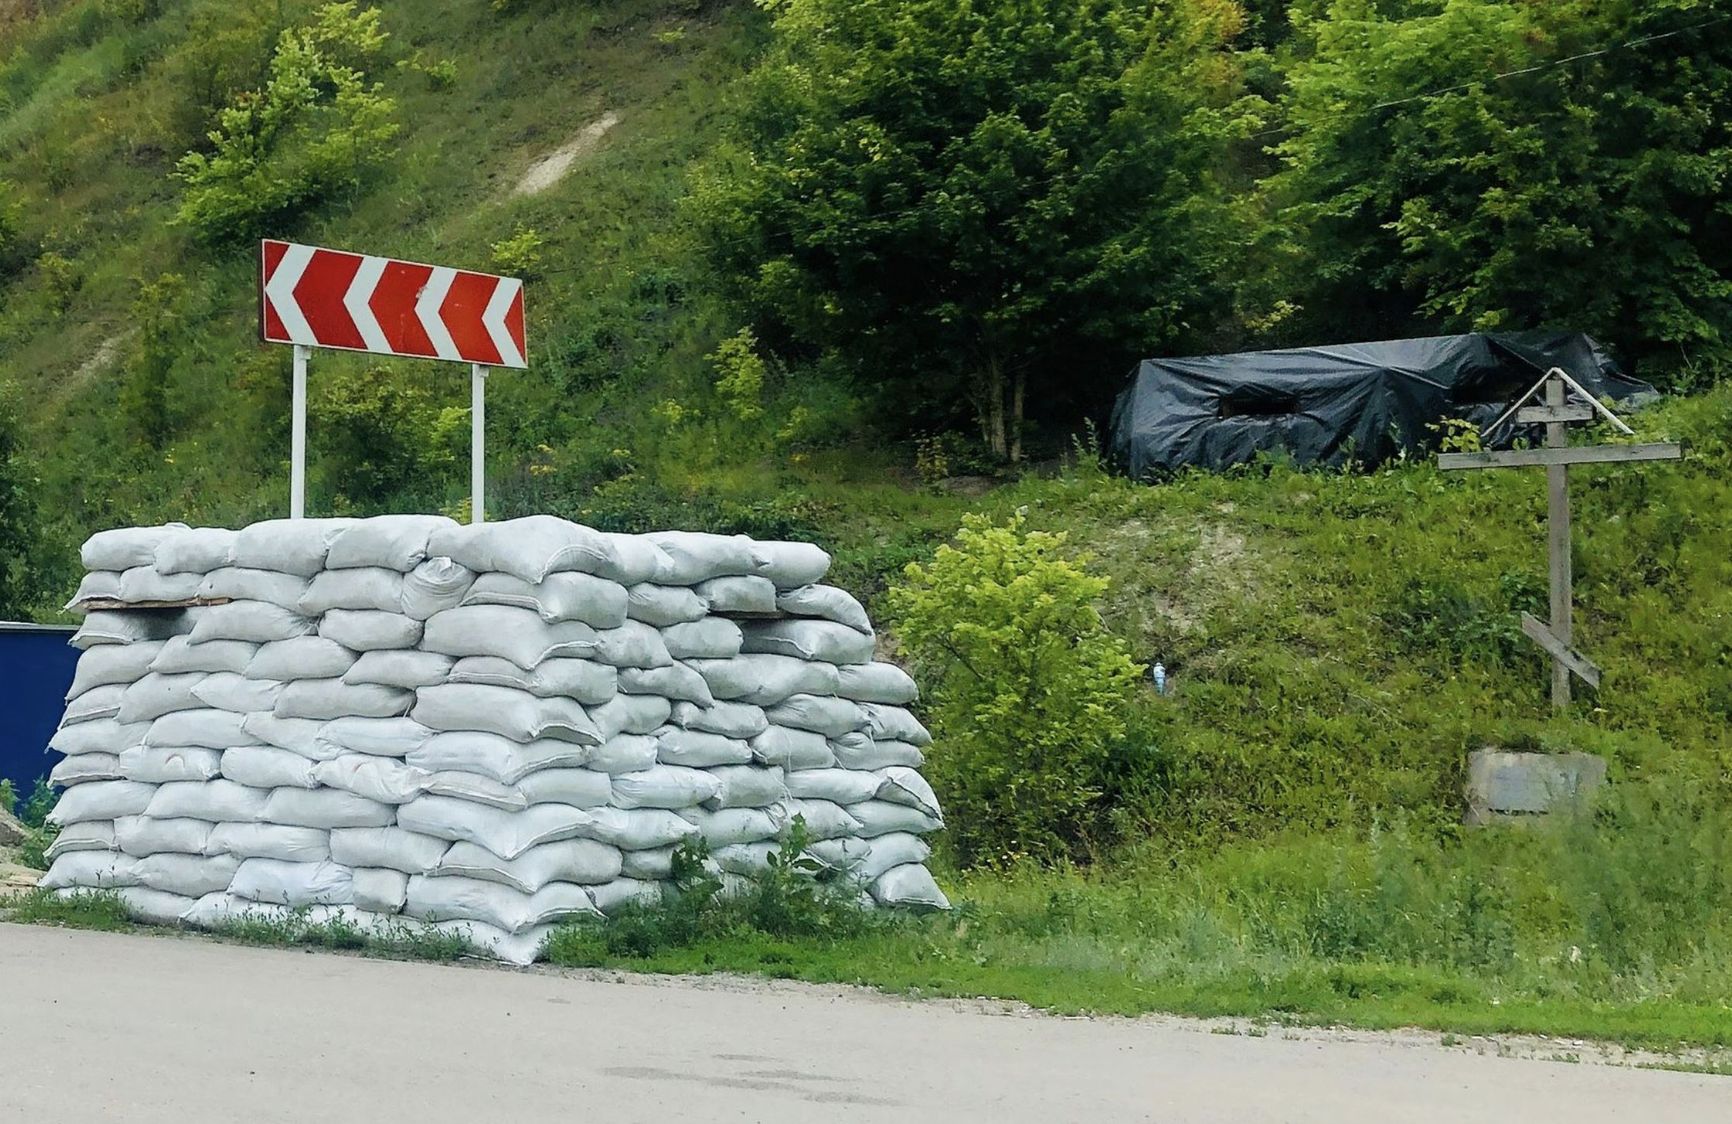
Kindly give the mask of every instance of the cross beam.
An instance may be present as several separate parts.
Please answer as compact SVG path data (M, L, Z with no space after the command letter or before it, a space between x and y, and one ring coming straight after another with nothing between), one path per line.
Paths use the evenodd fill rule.
M1550 579L1550 622L1543 622L1523 612L1522 631L1552 657L1552 703L1557 710L1565 710L1570 702L1572 673L1597 689L1601 670L1572 646L1573 580L1571 550L1571 520L1568 497L1568 467L1573 464L1622 463L1680 459L1681 446L1671 443L1569 447L1567 426L1603 414L1625 434L1631 430L1590 396L1580 384L1556 367L1500 417L1499 422L1513 414L1520 422L1546 425L1545 447L1536 449L1441 454L1437 461L1441 470L1517 467L1545 467L1548 486L1548 548ZM1527 405L1543 387L1544 405ZM1572 389L1587 401L1573 404L1567 398Z

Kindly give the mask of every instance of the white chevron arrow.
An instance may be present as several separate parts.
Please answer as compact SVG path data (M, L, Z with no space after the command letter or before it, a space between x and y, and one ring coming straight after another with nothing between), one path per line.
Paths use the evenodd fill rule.
M276 312L291 342L306 345L317 345L318 341L294 296L294 291L314 254L315 248L296 244L290 244L264 288L266 298Z
M500 355L503 366L520 368L526 366L525 357L518 351L515 341L506 327L506 318L517 296L522 290L522 281L512 278L501 278L498 283L482 317L482 322Z
M440 308L456 278L456 270L445 267L435 267L417 299L415 308L416 314L439 358L459 361L462 357L440 315Z
M350 315L367 348L373 352L390 353L392 349L369 303L388 263L387 259L366 255L343 299L343 305Z

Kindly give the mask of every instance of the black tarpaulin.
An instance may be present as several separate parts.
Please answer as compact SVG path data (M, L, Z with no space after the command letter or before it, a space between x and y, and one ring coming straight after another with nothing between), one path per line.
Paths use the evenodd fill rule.
M1624 375L1592 339L1582 334L1529 332L1446 336L1212 356L1143 360L1117 402L1110 424L1112 458L1135 478L1191 466L1220 468L1253 460L1260 454L1285 454L1298 464L1338 466L1350 460L1372 467L1402 452L1417 453L1435 449L1439 435L1432 427L1446 419L1463 419L1483 428L1553 367L1561 367L1597 397L1626 402L1654 396L1654 388ZM1511 421L1487 437L1489 446L1506 446L1522 431Z

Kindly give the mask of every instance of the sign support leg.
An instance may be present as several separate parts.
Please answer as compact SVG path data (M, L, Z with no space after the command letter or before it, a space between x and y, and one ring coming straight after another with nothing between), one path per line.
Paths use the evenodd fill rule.
M1572 610L1573 588L1567 465L1547 465L1548 501L1548 534L1550 581L1550 626L1552 632L1566 649L1572 644ZM1570 671L1563 660L1554 656L1552 663L1552 704L1560 713L1569 707L1571 699ZM1563 380L1554 376L1546 384L1546 405L1555 408L1565 406L1567 389ZM1549 449L1567 447L1566 424L1561 421L1547 422L1546 444Z
M473 364L472 372L472 523L479 524L485 522L484 496L485 474L485 385L489 368L480 364Z
M293 349L291 478L290 519L301 519L305 517L306 422L307 404L307 367L310 348L296 343Z

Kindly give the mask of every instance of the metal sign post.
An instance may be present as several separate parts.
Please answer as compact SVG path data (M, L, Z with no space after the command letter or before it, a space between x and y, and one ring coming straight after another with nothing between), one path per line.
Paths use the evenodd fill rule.
M1437 463L1442 470L1543 466L1547 469L1548 501L1548 546L1550 589L1550 622L1542 622L1524 611L1521 622L1524 633L1552 657L1551 697L1554 708L1562 712L1570 705L1572 673L1597 689L1601 676L1600 668L1573 647L1573 585L1571 527L1568 492L1568 466L1572 464L1633 462L1680 459L1681 446L1671 443L1569 447L1568 426L1602 416L1628 437L1635 433L1560 368L1554 368L1497 419L1481 431L1488 434L1513 414L1520 423L1546 425L1545 447L1536 449L1440 454ZM1527 405L1543 388L1544 405ZM1570 402L1571 390L1583 401Z
M294 346L290 517L305 517L306 370L311 349L316 347L470 363L472 370L472 520L484 521L485 381L491 367L527 368L522 280L270 240L261 243L261 339Z

